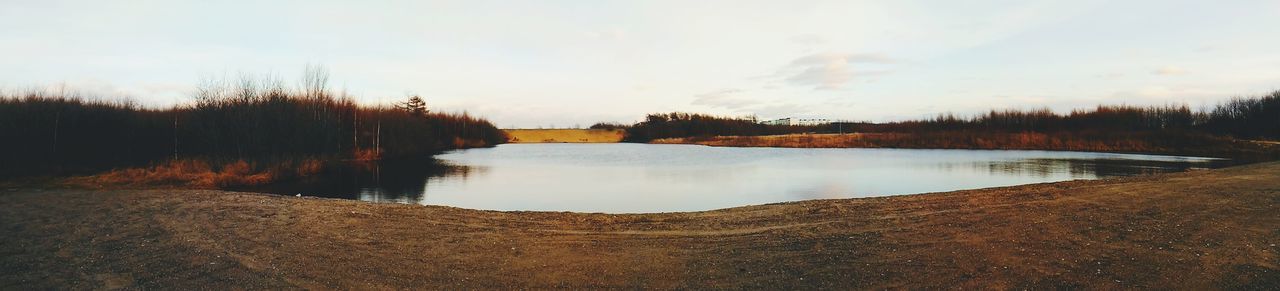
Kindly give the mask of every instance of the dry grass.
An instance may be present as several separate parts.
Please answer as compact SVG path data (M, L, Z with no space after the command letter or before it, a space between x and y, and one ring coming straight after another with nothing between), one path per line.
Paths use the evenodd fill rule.
M266 164L239 160L218 165L202 160L175 160L149 167L118 169L95 175L67 178L65 183L75 186L96 188L125 186L138 187L170 187L174 186L202 188L220 188L264 185L283 180L315 176L321 173L328 166L325 161L318 159L295 160Z
M510 142L515 143L613 143L620 142L623 138L625 134L625 130L615 129L507 129L506 132L510 137Z

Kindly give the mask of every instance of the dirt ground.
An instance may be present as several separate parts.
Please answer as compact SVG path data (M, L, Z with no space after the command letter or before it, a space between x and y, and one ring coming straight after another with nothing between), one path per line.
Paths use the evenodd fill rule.
M650 288L855 289L883 288L1108 289L1280 289L1280 162L1213 170L1098 181L1078 181L881 198L807 201L688 213L622 215L537 212L493 212L429 206L386 204L203 190L74 190L4 189L0 197L0 289L88 289L125 287L151 289L390 289L433 287L438 289L583 288Z

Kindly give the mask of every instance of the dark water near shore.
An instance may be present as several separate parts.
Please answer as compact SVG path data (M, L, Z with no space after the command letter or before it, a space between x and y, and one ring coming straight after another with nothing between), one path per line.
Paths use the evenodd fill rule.
M354 165L335 170L316 180L255 190L290 195L318 196L380 202L411 203L494 210L533 210L623 213L691 211L801 200L882 196L945 191L1082 179L1093 179L1221 167L1228 163L1223 160L1187 157L1077 152L960 150L738 148L685 145L616 144L507 144L493 148L462 150L439 155L435 161Z

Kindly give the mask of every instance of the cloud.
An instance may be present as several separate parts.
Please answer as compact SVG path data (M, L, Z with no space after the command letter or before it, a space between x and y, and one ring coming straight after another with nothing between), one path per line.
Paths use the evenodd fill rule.
M826 39L818 35L812 34L803 34L799 35L796 35L788 39L792 42L803 45L809 45L813 46L818 45L822 45L827 43Z
M697 105L701 105L710 107L723 108L733 110L737 110L759 104L760 101L741 98L734 95L743 91L738 89L723 89L721 90L695 95L695 100L690 104Z
M835 53L828 52L824 53L818 53L805 56L796 59L792 61L791 65L826 65L836 63L892 63L895 61L890 58L881 54L863 54Z
M796 104L772 104L768 105L760 106L752 110L754 114L766 118L773 118L803 115L811 112L810 107Z
M1095 75L1096 78L1110 80L1114 80L1119 79L1124 77L1125 75L1124 73L1112 72L1111 73L1099 74Z
M797 58L791 62L775 75L785 76L785 81L793 85L802 86L812 86L816 89L839 89L845 84L857 77L862 76L888 73L888 70L856 70L855 65L864 64L893 64L894 60L883 55L877 54L834 53L828 52L808 55Z
M623 29L613 28L609 29L595 31L591 31L584 33L587 37L595 39L599 39L612 41L616 41L621 40L625 38L627 34Z
M1120 100L1179 101L1206 100L1225 96L1229 96L1230 93L1194 87L1177 87L1155 86L1148 86L1134 90L1122 91L1118 91L1112 94L1111 98Z
M769 118L790 116L808 113L813 106L796 104L787 102L769 101L752 98L746 98L738 96L746 91L738 89L723 89L701 94L697 94L691 104L695 105L699 105L730 110L736 112L754 114L763 117Z
M1188 73L1188 71L1182 68L1173 66L1166 66L1152 71L1152 74L1159 75L1179 75Z

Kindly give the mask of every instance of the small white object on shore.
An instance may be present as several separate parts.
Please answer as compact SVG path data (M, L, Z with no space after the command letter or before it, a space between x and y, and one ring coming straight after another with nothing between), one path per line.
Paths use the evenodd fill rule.
M298 197L302 197L302 195L303 194L299 193L294 196Z

